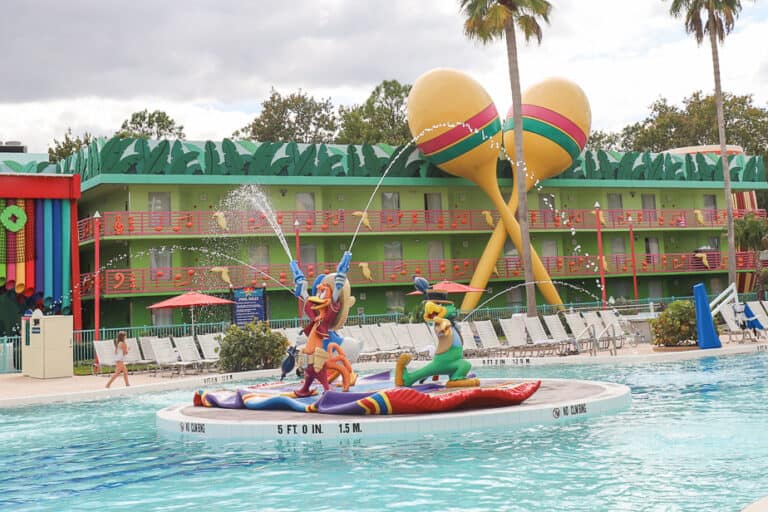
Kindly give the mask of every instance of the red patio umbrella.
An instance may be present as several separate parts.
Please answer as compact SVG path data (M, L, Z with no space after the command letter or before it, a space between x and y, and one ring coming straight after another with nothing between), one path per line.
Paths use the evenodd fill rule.
M427 290L431 292L448 293L484 292L486 289L471 287L471 286L458 283L452 281L444 280L433 285ZM415 290L406 295L422 295L421 291Z
M220 305L225 304L231 304L235 303L231 300L209 295L194 291L191 291L159 302L148 306L148 309L159 309L183 307L189 307L191 314L192 334L194 337L194 306Z

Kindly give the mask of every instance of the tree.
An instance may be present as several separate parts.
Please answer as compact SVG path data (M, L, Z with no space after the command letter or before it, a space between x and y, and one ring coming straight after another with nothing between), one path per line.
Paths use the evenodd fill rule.
M181 139L185 138L184 127L176 124L175 120L169 117L167 113L157 110L150 112L146 108L145 110L133 113L129 118L123 122L120 129L114 135L124 138L142 138L147 139L151 138L156 139L168 138Z
M374 89L364 104L350 107L339 107L339 115L341 124L339 134L335 142L342 144L360 144L385 143L395 146L404 145L411 141L411 137L407 122L407 115L406 102L411 89L411 84L402 84L395 80L385 80Z
M540 44L542 37L542 32L539 20L549 21L551 6L547 0L460 0L461 11L465 18L465 35L471 39L477 39L486 45L496 39L504 38L506 42L508 69L510 80L513 112L517 113L522 112L516 36L516 25L520 30L527 42L535 37ZM536 302L528 220L526 173L523 149L522 116L514 115L514 148L516 161L513 166L515 171L518 202L518 215L521 227L522 251L526 288L527 314L531 316L536 316Z
M686 32L693 35L700 46L703 42L705 34L709 34L713 65L718 134L723 172L726 206L728 241L728 274L729 282L734 283L736 279L736 265L733 208L733 200L731 192L731 183L727 159L725 123L724 118L719 59L717 41L723 42L726 36L733 29L735 20L742 8L740 0L672 0L669 13L676 18L684 16Z
M619 141L618 146L626 150L661 152L674 147L680 147L712 144L717 138L717 115L714 95L705 95L700 91L695 91L691 96L684 99L682 107L669 105L666 99L661 98L650 105L651 113L642 121L625 127L620 134L606 133L606 140L618 137ZM752 95L738 96L723 92L723 105L725 124L731 142L740 146L750 155L762 154L768 157L768 108L755 107ZM604 141L598 139L593 143L591 134L589 142L597 147Z
M330 98L318 101L300 90L284 97L273 88L268 99L262 103L262 111L252 122L233 133L233 138L246 138L260 141L281 142L294 142L316 144L333 142L337 129L337 119Z
M624 151L620 134L613 132L608 132L597 130L589 134L589 137L585 148L592 151L603 150L609 151L607 150Z
M761 270L760 251L768 249L768 221L751 213L742 218L735 220L734 226L736 245L739 251L752 251L756 252L755 265L755 284L758 298L762 300L764 295L764 290L765 280Z
M87 146L94 138L90 133L86 132L81 136L74 136L71 127L69 127L61 142L54 138L53 143L53 147L49 147L48 152L49 158L49 162L54 163L64 159L80 150L83 147Z

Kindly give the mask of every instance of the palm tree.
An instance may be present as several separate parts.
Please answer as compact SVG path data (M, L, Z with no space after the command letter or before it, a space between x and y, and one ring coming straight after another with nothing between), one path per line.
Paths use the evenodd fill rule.
M768 249L768 222L765 218L760 218L750 213L744 217L735 221L734 226L735 238L738 250L743 251L753 251L756 253L755 262L755 280L754 284L757 292L758 299L762 300L764 295L763 291L764 287L760 256L761 251Z
M516 182L518 197L518 215L521 228L522 252L526 290L527 311L529 316L536 316L536 301L530 245L530 237L528 221L526 178L523 149L521 105L521 96L516 39L516 27L518 27L528 43L534 36L539 44L542 38L542 32L539 20L549 21L551 6L547 0L459 0L462 13L466 18L464 27L466 36L471 39L477 39L485 45L497 39L504 38L506 42L508 63L514 119L514 138Z
M686 33L693 34L699 46L703 42L705 34L709 35L711 47L714 76L719 141L724 182L724 188L726 204L728 249L728 279L730 283L736 283L736 266L733 203L729 166L727 158L726 141L718 48L717 41L723 42L726 36L733 29L735 20L742 8L740 0L672 0L669 13L676 18L684 16Z

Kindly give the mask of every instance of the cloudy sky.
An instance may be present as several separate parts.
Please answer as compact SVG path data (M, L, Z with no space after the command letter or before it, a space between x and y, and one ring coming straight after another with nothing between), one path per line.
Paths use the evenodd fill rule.
M32 152L43 152L70 127L77 134L87 131L97 135L111 135L132 112L146 108L164 110L184 126L188 139L221 139L256 116L271 87L285 94L301 89L318 98L330 97L336 105L361 103L384 78L411 84L422 73L434 67L452 67L469 73L485 85L502 113L510 103L505 47L502 42L485 47L465 39L456 0L142 0L111 2L92 0L3 0L0 25L0 140L22 140ZM520 45L521 82L523 89L547 77L558 75L575 80L586 92L592 107L593 129L617 130L646 116L650 104L661 95L676 104L696 90L713 91L711 56L708 44L700 47L684 33L682 21L668 17L669 0L551 0L553 11L541 45ZM754 95L757 105L768 105L768 3L746 1L735 31L720 50L724 91Z

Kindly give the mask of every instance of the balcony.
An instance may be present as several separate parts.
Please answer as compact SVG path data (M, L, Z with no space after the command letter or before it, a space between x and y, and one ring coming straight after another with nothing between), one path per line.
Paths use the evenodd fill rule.
M190 290L225 291L229 287L222 278L222 272L212 272L209 266L154 269L111 269L102 271L100 282L101 295L105 297L116 296L154 294L175 294ZM411 285L413 274L421 275L433 282L444 280L469 281L476 268L477 259L454 259L450 260L416 260L353 262L348 276L355 286L376 285ZM706 260L691 253L643 254L636 256L637 275L708 273L724 272L727 253L708 252ZM225 268L233 287L264 287L275 290L292 287L292 279L287 263L266 265L217 267ZM559 256L541 258L553 279L596 277L599 273L598 256ZM506 280L522 279L523 267L519 257L499 259L492 278ZM605 257L605 272L608 277L632 275L630 255L617 254ZM303 265L303 269L310 283L318 273L334 272L337 262ZM754 271L756 254L752 252L737 252L737 271ZM93 296L94 273L81 274L81 288L83 296Z
M265 214L260 212L232 211L220 212L202 211L176 212L103 212L100 227L102 237L128 238L134 237L166 239L170 237L204 237L230 235L273 235L274 231ZM361 226L361 232L385 233L400 232L487 232L499 222L498 214L491 210L373 210L368 212L367 223ZM725 226L726 210L684 209L622 210L602 210L602 229L627 229L631 221L635 229L653 229L684 228L712 229ZM332 210L328 211L277 211L274 218L277 225L284 233L294 233L294 224L297 220L299 231L303 234L320 233L353 234L360 223L360 212L351 210ZM529 210L529 225L531 230L561 230L580 229L593 230L597 227L594 209L569 209L564 210ZM94 218L85 218L78 222L79 242L93 241ZM766 218L766 210L734 210L735 219L750 213Z

